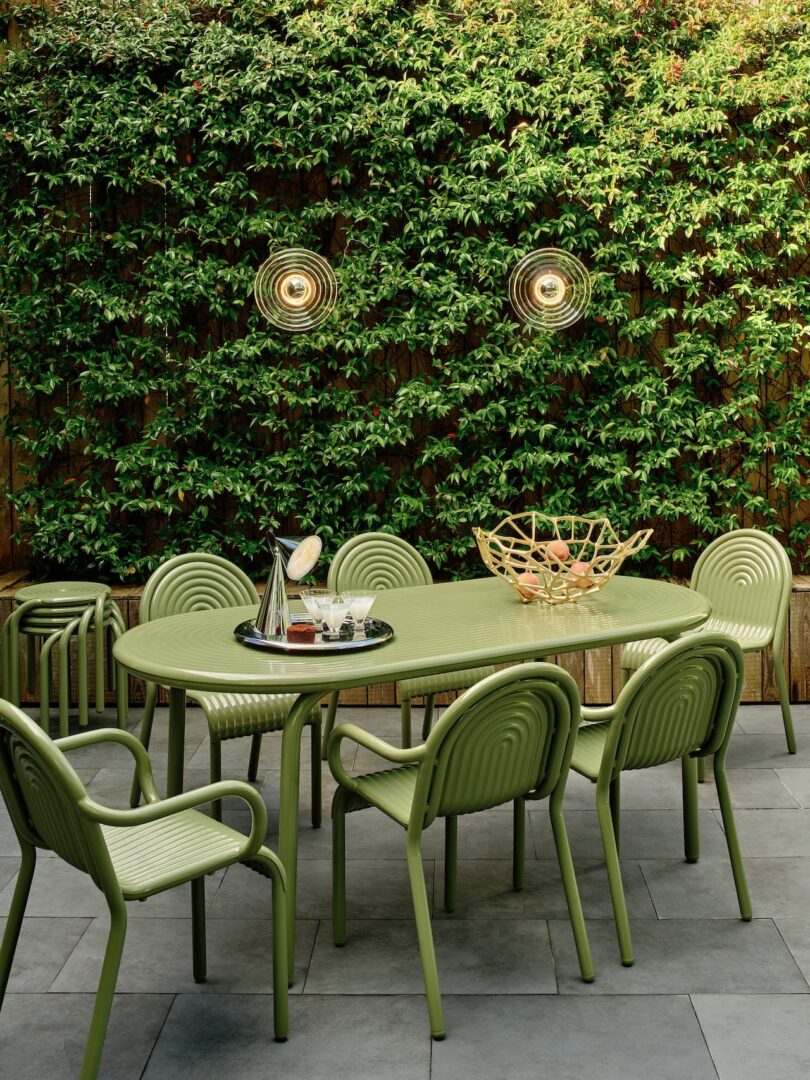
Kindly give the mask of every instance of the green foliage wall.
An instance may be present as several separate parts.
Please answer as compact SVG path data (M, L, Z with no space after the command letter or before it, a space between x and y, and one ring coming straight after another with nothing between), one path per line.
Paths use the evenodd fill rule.
M481 573L469 529L527 505L558 513L605 511L622 534L647 522L657 529L647 572L678 570L707 539L738 521L776 531L804 568L810 531L807 501L810 307L808 169L810 22L804 0L723 3L694 0L412 0L158 0L64 0L49 13L13 3L22 37L0 68L0 313L13 394L7 429L20 465L10 495L23 551L40 568L114 577L145 576L164 552L215 548L256 569L263 563L265 527L318 529L331 548L352 532L382 526L410 537L445 573ZM342 289L337 313L313 334L289 337L264 325L251 299L252 276L270 249L307 246L331 258ZM508 272L525 251L554 244L579 254L594 273L594 303L586 321L555 336L528 332L515 321L505 300Z

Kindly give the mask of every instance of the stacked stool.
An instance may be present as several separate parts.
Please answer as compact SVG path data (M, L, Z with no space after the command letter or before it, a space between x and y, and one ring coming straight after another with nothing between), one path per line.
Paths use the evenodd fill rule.
M118 726L124 729L127 717L127 678L113 661L112 644L125 630L124 621L107 585L91 582L74 581L42 583L24 587L15 594L16 607L2 628L2 663L4 696L15 705L20 705L20 638L26 639L28 686L32 694L36 692L36 639L42 639L39 674L40 696L40 724L48 731L50 716L50 677L51 655L54 649L58 649L59 703L59 737L67 736L69 729L70 680L70 642L73 637L77 638L78 713L81 726L87 725L89 717L88 637L92 631L95 645L95 703L97 713L104 710L105 684L116 693Z

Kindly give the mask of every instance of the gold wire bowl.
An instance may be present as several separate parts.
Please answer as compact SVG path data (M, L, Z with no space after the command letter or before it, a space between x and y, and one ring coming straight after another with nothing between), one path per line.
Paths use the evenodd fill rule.
M588 594L598 592L619 569L626 558L643 550L653 529L638 531L626 541L620 541L607 519L572 516L550 517L534 511L508 516L491 532L476 527L473 531L483 562L493 573L507 581L516 591L524 603L542 600L550 604L573 602Z

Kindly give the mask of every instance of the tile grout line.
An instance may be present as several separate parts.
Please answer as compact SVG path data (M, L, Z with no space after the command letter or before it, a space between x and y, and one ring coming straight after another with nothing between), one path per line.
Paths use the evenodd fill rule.
M803 971L776 921L772 916L770 920L788 952L794 964L798 970L800 975L808 986L810 989L810 979Z
M85 937L96 918L101 918L104 916L91 916L87 918L87 924L74 945L66 957L51 981L46 993L50 993L51 989L70 959Z
M637 865L649 897L657 921L662 921L662 918L658 912L652 893L643 868L643 860L638 860L636 864Z
M323 919L318 919L316 929L307 962L302 985L300 997L303 997L306 993L306 985L308 980L315 949L317 941L322 929ZM288 963L292 970L291 974L294 975L294 969L295 963L294 958L288 959Z
M694 1015L697 1024L705 1045L707 1054L718 1080L722 1080L719 1069L711 1051L706 1034L702 1026L693 1001L692 994L688 994L688 999Z
M158 1042L168 1021L169 1016L174 1006L179 995L174 993L171 1001L149 1052L143 1069L140 1074L139 1080L143 1080L149 1067L150 1063Z

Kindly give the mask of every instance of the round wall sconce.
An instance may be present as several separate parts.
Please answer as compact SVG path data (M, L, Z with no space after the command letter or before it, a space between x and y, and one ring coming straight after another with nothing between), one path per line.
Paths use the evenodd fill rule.
M533 251L522 258L513 270L509 280L509 297L513 308L520 319L534 328L548 330L562 329L574 323L585 314L591 298L591 280L587 269L577 258L565 251L553 247Z
M307 249L291 248L275 252L259 267L254 284L254 296L259 309L266 320L282 330L298 332L314 329L328 318L335 306L338 290L335 274L328 262L321 256Z

